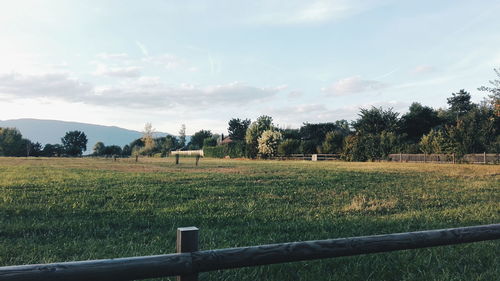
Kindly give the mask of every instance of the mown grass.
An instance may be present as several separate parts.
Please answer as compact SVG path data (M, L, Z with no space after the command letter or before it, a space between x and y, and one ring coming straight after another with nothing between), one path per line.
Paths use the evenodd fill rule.
M181 165L175 166L172 159L141 159L139 163L122 159L116 162L104 159L42 159L0 158L0 266L22 264L162 254L175 252L175 228L182 226L198 226L200 230L200 247L207 249L400 232L495 223L500 222L500 170L498 166L472 165L269 161L221 160L202 159L198 167L194 167L194 159L181 159ZM469 244L258 267L199 274L203 280L497 280L500 275L500 241L490 241Z

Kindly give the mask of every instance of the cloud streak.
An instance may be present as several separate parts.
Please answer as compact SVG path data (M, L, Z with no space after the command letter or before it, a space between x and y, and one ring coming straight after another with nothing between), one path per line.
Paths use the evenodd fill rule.
M145 45L142 43L138 41L135 42L136 44L139 48L144 56L149 56L149 52Z
M344 18L357 14L375 5L375 1L337 0L324 0L302 1L291 1L287 1L285 6L282 1L259 1L253 6L257 6L256 12L252 13L258 15L250 19L252 23L256 23L274 25L291 25L300 24L321 23Z

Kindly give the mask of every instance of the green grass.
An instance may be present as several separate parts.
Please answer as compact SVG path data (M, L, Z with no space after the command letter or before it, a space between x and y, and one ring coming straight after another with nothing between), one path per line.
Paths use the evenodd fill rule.
M104 159L42 159L0 158L0 266L10 265L162 254L175 252L175 229L182 226L198 226L200 230L200 248L208 249L412 231L496 223L500 223L500 166L470 165L272 161L223 160L201 159L199 168L194 166L194 159L182 158L179 166L174 165L173 159L141 159L139 163L121 159L116 162ZM265 266L199 274L203 280L497 280L500 275L500 241L489 241L470 244Z

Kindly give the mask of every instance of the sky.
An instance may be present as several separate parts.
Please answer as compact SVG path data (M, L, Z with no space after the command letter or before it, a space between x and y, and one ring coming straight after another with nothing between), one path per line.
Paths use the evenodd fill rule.
M0 120L23 118L51 119L117 126L141 131L146 123L151 123L156 130L176 134L184 123L188 135L205 128L215 133L226 133L230 118L255 119L262 114L272 116L275 124L282 128L296 128L305 122L331 122L342 119L355 120L360 108L381 107L404 113L413 101L436 108L447 107L446 98L462 89L471 93L473 102L479 102L488 95L476 89L495 78L493 68L500 68L500 2L487 0L469 1L392 1L324 0L294 1L256 0L250 1L222 0L146 1L0 0Z

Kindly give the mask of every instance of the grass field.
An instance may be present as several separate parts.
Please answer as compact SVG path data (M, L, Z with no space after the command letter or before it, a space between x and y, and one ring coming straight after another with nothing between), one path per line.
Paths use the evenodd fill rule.
M274 161L227 160L201 159L199 168L194 166L194 159L182 159L178 167L172 159L141 159L139 163L122 159L115 161L103 159L46 159L0 158L0 266L10 265L162 254L175 252L175 229L182 226L198 226L200 230L200 248L207 249L400 232L486 224L500 222L500 166L472 165ZM258 267L200 274L202 280L496 280L500 275L500 240L469 244Z

